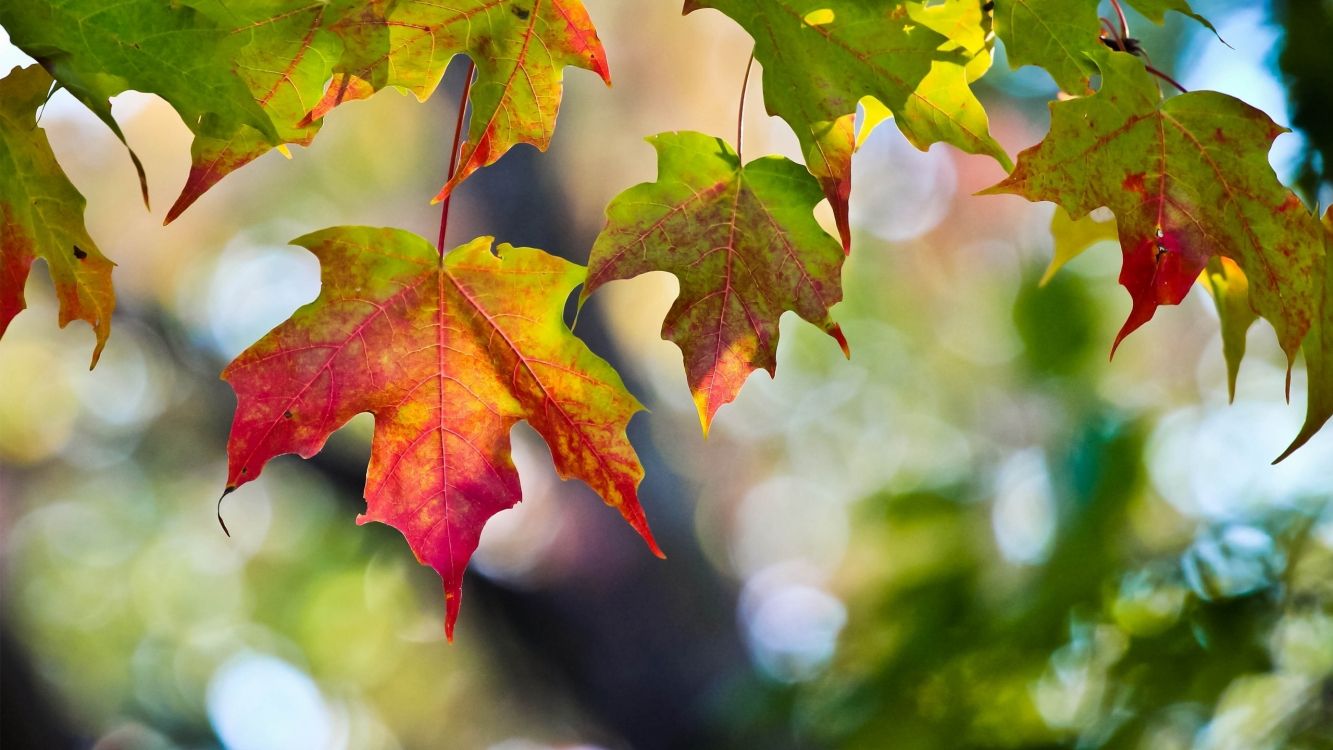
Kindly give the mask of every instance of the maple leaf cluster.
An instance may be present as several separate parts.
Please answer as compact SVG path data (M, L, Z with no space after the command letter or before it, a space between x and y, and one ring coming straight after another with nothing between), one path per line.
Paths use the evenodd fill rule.
M522 498L508 443L510 427L525 420L548 442L559 474L584 480L660 554L636 494L644 472L625 431L640 406L612 368L569 331L561 312L576 286L581 304L608 282L660 270L677 275L681 291L663 323L663 336L678 345L704 432L755 369L775 372L779 317L790 310L850 348L831 311L842 298L841 269L853 243L848 218L853 155L871 130L888 119L918 149L941 143L994 159L1009 175L990 190L1058 204L1052 228L1057 253L1047 276L1099 240L1118 240L1133 308L1115 344L1201 283L1217 301L1233 392L1247 331L1260 317L1270 323L1291 363L1303 349L1311 383L1307 423L1287 453L1309 440L1333 414L1333 217L1323 224L1273 173L1266 154L1283 129L1255 107L1215 92L1169 93L1134 41L1098 17L1097 0L686 0L683 11L719 10L751 35L763 73L765 105L797 134L805 165L771 155L744 163L736 145L699 132L662 133L649 139L658 154L658 178L616 196L585 268L542 252L478 238L451 251L401 230L335 226L297 239L322 263L322 293L232 362L222 374L239 396L230 441L227 493L258 477L269 459L289 452L310 458L351 416L369 411L376 419L362 521L382 521L401 531L419 560L443 578L451 636L461 597L462 576L486 521ZM607 55L580 0L233 0L33 0L0 5L0 25L39 65L16 69L0 82L0 332L24 306L23 287L34 259L45 259L56 287L61 324L84 319L97 333L94 364L110 330L114 301L110 263L86 234L82 198L59 167L35 115L53 87L66 89L126 141L111 113L110 97L130 89L159 95L194 133L191 172L165 219L171 221L226 176L272 149L309 144L336 107L391 87L429 98L456 54L469 57L471 119L438 202L520 142L546 149L556 125L565 67L585 68L610 83ZM1040 65L1066 95L1052 104L1050 134L1013 161L991 135L986 111L970 87L989 71L996 37L1014 66ZM1183 0L1125 0L1155 23L1174 10L1208 24ZM820 227L813 210L825 198L832 208L837 236ZM147 203L144 171L130 149Z

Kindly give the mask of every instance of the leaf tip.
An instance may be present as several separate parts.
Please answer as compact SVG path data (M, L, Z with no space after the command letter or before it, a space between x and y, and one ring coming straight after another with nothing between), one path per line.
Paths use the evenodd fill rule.
M1005 179L1000 182L976 192L972 195L979 197L1014 194L1016 191L1014 187L1011 183L1011 179Z
M236 490L236 485L227 485L217 501L216 516L218 522L225 535L229 538L231 537L230 533L221 513L221 505L223 500L229 495Z
M830 328L826 329L830 336L836 340L845 358L851 360L851 354L849 344L839 324L833 322Z
M1271 465L1275 466L1287 459L1294 453L1306 444L1312 435L1308 429L1302 431L1302 432L1282 454L1272 461Z
M169 210L164 218L162 225L167 227L188 208L193 204L202 193L193 191L187 186L178 197Z
M1111 348L1108 358L1108 362L1113 362L1119 347L1128 334L1130 332L1122 328L1122 329L1118 334Z
M666 559L666 556L658 544L651 530L641 507L632 495L629 501L619 506L622 515L632 528L638 533L654 556L660 559Z
M1057 260L1053 259L1045 271L1038 283L1038 288L1045 288L1054 278L1060 267Z
M698 414L700 422L703 439L706 441L709 437L711 426L711 416L707 411L705 407L701 406L698 410Z
M459 612L461 601L461 581L446 580L444 587L446 610L444 627L447 643L453 644L455 627Z

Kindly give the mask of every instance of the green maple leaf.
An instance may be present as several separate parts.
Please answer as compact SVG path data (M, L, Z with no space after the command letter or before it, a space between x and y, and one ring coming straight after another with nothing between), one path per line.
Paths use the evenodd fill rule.
M344 51L344 41L337 32L338 24L353 15L363 4L357 0L342 0L335 2L310 2L306 0L185 0L209 22L228 32L235 49L229 65L248 90L248 96L262 109L278 137L276 142L246 123L209 116L202 121L191 146L192 164L186 184L165 218L171 222L222 178L281 144L310 145L321 123L303 121L321 95Z
M845 219L854 138L851 119L862 99L873 98L894 115L895 122L911 143L923 150L941 141L971 153L991 155L1008 170L1009 158L990 135L987 114L969 87L973 75L989 66L989 56L976 63L985 46L980 4L953 0L940 4L894 0L686 0L685 13L706 7L721 11L742 26L755 40L755 57L763 66L764 95L768 111L788 122L797 135L810 170L819 179L839 219L845 247L849 241Z
M1016 69L1025 65L1034 65L1046 69L1061 90L1075 94L1087 92L1090 77L1096 70L1087 54L1102 47L1099 37L1102 29L1098 13L1098 0L995 0L994 17L995 32L1004 44L1011 68ZM1128 0L1145 17L1159 24L1163 23L1166 11L1175 11L1193 17L1212 30L1211 24L1206 19L1194 12L1186 0Z
M659 154L658 181L638 185L617 196L607 208L608 222L591 250L588 279L581 296L581 302L607 282L659 270L671 272L680 280L680 294L664 321L663 336L682 348L687 377L705 434L718 408L734 399L748 375L759 367L775 374L779 316L788 309L831 334L847 352L846 342L829 309L842 298L840 272L846 254L812 217L821 196L819 186L804 168L782 157L764 157L742 166L738 155L723 140L698 133L664 133L649 139Z
M36 111L45 101L54 81L39 65L15 69L0 81L0 173L5 177L0 180L0 337L11 321L25 307L24 286L35 258L45 260L57 292L61 328L73 320L84 320L93 327L97 340L91 362L95 365L109 334L115 299L111 278L113 263L104 257L86 231L83 214L86 201L60 169L44 132L36 123Z
M1097 47L1100 28L1096 0L995 0L994 23L997 36L1002 40L1011 68L1016 69L1026 65L1035 65L1046 69L1061 90L1079 95L1086 91L1093 66L1085 53Z
M1115 213L1124 260L1120 281L1130 292L1134 307L1116 342L1151 318L1159 304L1179 304L1212 257L1223 256L1235 261L1248 279L1253 310L1273 324L1284 352L1294 358L1319 304L1316 269L1323 267L1323 241L1318 223L1294 194L1279 182L1266 157L1273 140L1284 131L1262 112L1231 97L1213 92L1195 92L1163 100L1157 83L1138 60L1128 54L1099 51L1092 55L1102 75L1102 87L1095 95L1051 104L1051 131L1043 142L1023 152L1012 175L987 192L1019 194L1031 200L1052 200L1077 217L1104 205Z
M1324 267L1320 279L1322 283L1319 315L1315 319L1303 347L1307 369L1308 393L1307 415L1302 429L1291 445L1274 463L1281 461L1308 442L1333 416L1333 207L1325 215L1323 223L1325 243Z
M14 44L41 63L59 83L99 117L124 141L124 137L112 116L109 98L129 90L156 94L168 102L197 136L215 130L230 132L249 127L272 146L282 142L272 122L230 66L244 40L216 24L192 8L161 0L25 0L0 3L0 21ZM142 182L143 171L134 157Z
M441 574L446 600L446 632L451 636L459 608L463 573L488 519L521 500L520 481L509 451L511 428L526 420L547 443L559 475L582 479L618 510L659 556L636 493L644 472L624 429L640 407L611 366L592 352L564 325L562 313L572 289L584 281L585 269L536 249L501 245L493 251L491 237L481 237L442 256L426 240L401 230L337 226L295 240L320 258L322 293L230 363L222 376L237 392L238 402L229 442L228 492L256 478L270 459L284 453L314 456L332 433L358 413L372 412L376 423L365 492L368 507L357 523L378 521L400 530L419 560Z

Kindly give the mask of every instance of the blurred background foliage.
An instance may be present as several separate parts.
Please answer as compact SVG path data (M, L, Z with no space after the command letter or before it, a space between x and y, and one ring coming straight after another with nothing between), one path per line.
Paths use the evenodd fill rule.
M397 225L429 235L438 216L426 203L443 171L459 70L427 106L390 94L343 108L311 150L267 158L226 181L171 227L160 228L161 204L187 172L188 132L163 103L139 94L119 97L114 110L147 165L158 209L142 211L129 162L108 131L62 93L42 113L60 159L89 200L89 228L114 261L121 302L114 334L96 372L85 371L92 335L81 325L58 332L47 280L34 273L25 312L0 343L0 517L4 747L121 749L464 748L1132 748L1333 748L1333 437L1322 435L1280 467L1268 465L1296 432L1304 412L1301 368L1284 404L1285 366L1268 327L1254 327L1235 403L1229 405L1214 307L1201 291L1129 339L1109 365L1104 355L1128 307L1112 245L1082 256L1044 288L1036 283L1050 253L1050 206L970 195L1001 177L993 163L945 149L917 152L886 126L859 155L853 203L856 242L838 315L854 350L848 362L825 335L788 316L776 381L757 374L703 442L675 349L657 336L677 283L662 273L611 285L579 320L579 334L617 365L651 411L630 428L648 470L643 503L670 559L658 562L584 486L556 479L545 446L523 426L514 431L526 501L491 524L469 577L456 645L444 644L439 583L387 526L356 527L371 423L358 417L312 462L286 458L224 504L230 540L213 520L233 397L216 376L225 362L317 293L316 261L286 240L329 224ZM560 130L548 156L521 148L469 182L455 202L454 243L485 233L583 261L612 195L653 175L654 156L641 137L670 128L730 134L749 40L718 13L678 14L678 1L585 0L608 46L616 87L571 71ZM1297 129L1278 140L1272 163L1313 204L1331 200L1333 2L1196 2L1231 46L1178 16L1162 28L1134 23L1155 61L1187 86L1231 92ZM1012 153L1042 137L1052 83L1033 68L1010 72L1002 56L981 87L997 135ZM790 131L764 114L756 73L746 123L746 154L798 152ZM25 58L0 39L4 69Z

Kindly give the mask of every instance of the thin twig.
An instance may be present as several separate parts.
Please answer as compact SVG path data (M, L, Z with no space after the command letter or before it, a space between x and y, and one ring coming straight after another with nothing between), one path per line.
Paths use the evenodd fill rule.
M221 512L221 506L223 499L224 499L235 490L235 487L228 486L224 491L217 501L217 520L226 536L230 537L230 532L223 519Z
M736 150L739 160L742 153L743 126L746 96L748 88L748 83L755 58L753 50L749 56L742 84L737 122Z
M459 102L455 131L451 149L446 185L453 180L456 173L457 164L461 149L462 132L475 70L475 63L469 60L465 76L465 81ZM437 242L437 250L442 256L445 251L445 244L452 194L452 189L442 200L440 227Z
M1119 51L1123 51L1123 44L1120 39L1113 24L1107 19L1103 17L1099 19L1103 27L1109 34L1108 38L1116 43L1122 49Z
M1129 29L1126 16L1119 0L1111 0L1111 4L1117 14L1120 25L1120 37L1122 40L1129 39L1131 35Z
M1144 66L1147 72L1170 84L1182 93L1189 93L1187 89L1169 75L1149 64Z

